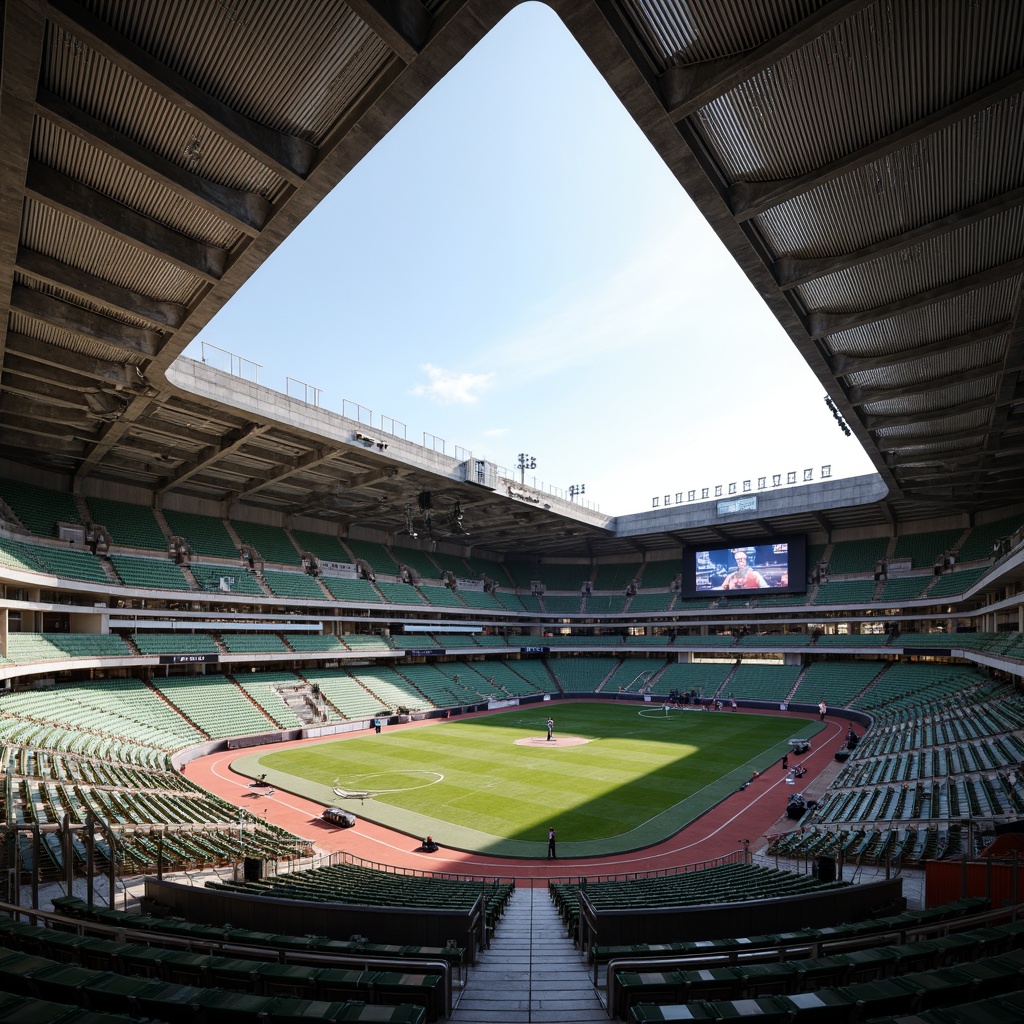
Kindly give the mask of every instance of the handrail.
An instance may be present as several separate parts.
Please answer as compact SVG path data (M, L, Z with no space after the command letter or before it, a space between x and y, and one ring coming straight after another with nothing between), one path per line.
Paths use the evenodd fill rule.
M892 929L844 938L797 941L752 949L725 949L712 953L682 953L671 956L643 958L629 957L611 959L605 963L606 973L604 988L609 1014L614 1006L616 972L627 970L700 970L726 965L782 961L798 958L818 958L851 950L894 944L903 944L1007 920L1014 921L1024 912L1024 903L903 929ZM600 964L594 959L593 984L599 986Z
M9 914L17 921L20 915L45 922L42 926L47 928L59 923L63 932L73 928L75 935L107 936L122 944L136 941L144 945L202 953L245 953L257 962L263 957L284 964L323 966L350 965L364 970L395 968L406 974L412 971L441 975L444 981L446 1017L450 1016L453 1008L453 972L451 961L430 958L371 956L354 953L323 953L247 945L243 942L221 941L204 937L184 936L127 927L38 910L29 913L24 907L0 902L0 911ZM459 966L459 985L464 986L466 978L466 965L463 961Z

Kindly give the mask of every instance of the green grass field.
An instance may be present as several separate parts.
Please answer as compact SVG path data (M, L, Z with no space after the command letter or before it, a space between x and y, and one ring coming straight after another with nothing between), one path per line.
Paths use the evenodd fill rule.
M788 737L816 733L819 723L728 712L672 711L667 717L659 705L572 703L557 702L515 709L491 716L445 721L415 729L388 731L262 755L250 755L235 762L236 769L253 776L265 771L274 786L348 808L359 815L419 837L430 832L442 845L510 856L544 856L549 824L557 828L561 856L598 855L646 846L668 837L739 787L754 771L768 767L788 750ZM565 747L516 745L516 739L543 739L549 712L555 720L556 737L581 737L588 743ZM368 799L336 797L334 787L371 793Z

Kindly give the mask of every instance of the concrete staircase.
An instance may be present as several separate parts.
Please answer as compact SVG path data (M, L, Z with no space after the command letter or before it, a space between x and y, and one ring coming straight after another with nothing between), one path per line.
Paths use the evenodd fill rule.
M497 925L490 948L481 953L451 1018L452 1024L538 1024L544 1022L563 1024L608 1024L608 1015L599 1000L582 957L566 934L566 929L550 898L546 887L518 888Z

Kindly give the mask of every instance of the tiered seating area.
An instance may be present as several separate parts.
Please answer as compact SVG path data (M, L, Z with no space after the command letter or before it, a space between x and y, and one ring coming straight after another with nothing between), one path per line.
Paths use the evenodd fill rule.
M0 700L0 729L5 740L23 747L110 758L117 761L163 769L168 767L166 753L202 740L201 734L142 683L135 680L104 680L71 686L4 695Z
M424 599L417 589L409 584L377 580L376 585L380 591L386 603L398 605L422 605L426 603Z
M600 594L595 593L587 596L584 600L584 610L589 615L612 614L621 613L625 611L627 599L625 595Z
M288 572L266 569L263 574L264 579L272 593L277 596L324 601L326 596L315 579L308 574L296 572Z
M940 599L964 594L980 580L988 572L986 567L970 569L964 569L944 574L938 577L928 592L928 598Z
M829 633L819 635L814 642L817 647L882 647L886 645L889 639L889 635L882 633Z
M221 640L228 653L235 654L269 654L286 653L288 648L282 639L274 633L222 633Z
M992 559L995 545L1004 538L1010 536L1024 524L1024 515L1016 514L991 523L975 526L961 545L958 558L959 563Z
M557 679L562 690L566 692L592 692L598 690L606 677L619 667L619 660L614 658L588 656L579 658L563 657L549 659L548 666Z
M424 698L436 707L454 707L478 703L482 698L481 694L490 689L485 680L468 666L462 663L454 665L447 664L443 666L425 665L402 665L400 671L402 677L422 695L418 698L422 703Z
M405 548L393 547L391 552L396 562L409 568L418 573L421 578L429 583L441 579L441 573L438 567L427 552L414 548ZM466 573L463 566L457 576Z
M542 599L544 609L547 613L557 615L580 614L582 610L582 599L580 595L556 595L548 593Z
M120 636L115 634L9 633L8 638L7 661L17 664L66 660L70 658L119 658L128 657L133 653Z
M807 668L792 697L793 702L816 703L824 700L827 706L845 707L867 687L884 666L881 662L815 661Z
M87 503L93 522L105 527L115 545L157 551L166 551L169 543L152 509L146 506L95 497L89 497Z
M382 574L396 577L399 573L399 566L393 555L384 545L374 542L350 538L346 540L346 544L354 559L361 559L366 561L375 574ZM353 559L345 559L349 562Z
M199 555L234 559L238 558L239 550L228 531L224 521L210 516L170 509L164 509L163 514L165 519L174 535L183 537L190 545L195 555Z
M459 595L448 588L443 586L434 586L421 583L417 589L424 600L431 605L442 607L452 607L461 608L465 606Z
M242 543L249 545L257 551L266 562L284 565L299 565L302 555L296 549L285 530L279 527L258 523L231 519L231 526Z
M487 611L499 611L503 607L494 595L483 591L466 590L460 589L457 593L466 607Z
M954 665L894 664L853 704L875 709L876 724L855 749L854 754L822 802L800 822L801 830L776 837L770 849L781 856L809 856L840 851L852 862L911 861L963 854L966 835L960 819L971 816L976 853L995 821L1018 817L1024 804L1020 781L1008 775L1008 766L1020 763L1024 742L1015 734L1024 724L1024 701L1006 687L990 683L979 673Z
M832 605L855 606L873 602L876 583L873 579L833 581L820 584L812 602L817 605Z
M346 648L354 652L385 652L392 649L382 637L372 634L344 634L341 639Z
M793 688L800 671L799 666L747 664L740 663L729 679L724 689L727 694L739 698L754 699L781 703L786 700Z
M931 568L942 554L954 548L963 535L963 530L952 529L902 535L897 538L892 558L900 560L911 559L913 569Z
M895 603L905 601L914 600L921 597L932 582L934 577L930 575L914 575L916 576L894 577L886 579L882 586L880 600L887 603Z
M192 589L179 566L166 559L143 558L120 554L110 554L110 561L117 575L126 586L134 588L187 591Z
M433 705L393 668L378 667L373 669L361 668L351 670L351 675L365 690L390 712L395 712L401 706L413 711L425 710Z
M284 638L288 645L293 651L305 653L326 652L340 652L346 649L339 639L332 634L285 634Z
M619 955L641 962L613 972L609 987L612 1013L631 1021L755 1019L773 1023L811 1024L816 1021L899 1020L907 1024L1013 1022L1024 1008L1024 993L1020 993L1024 951L1016 922L988 926L984 918L943 917L939 907L864 922L852 928L805 929L775 936L752 936L719 942L674 943L671 958L653 965L650 971L636 971L643 961L629 949ZM742 962L734 956L740 946L749 952Z
M206 633L134 633L128 634L128 638L138 649L142 655L176 654L217 654L220 650L213 636Z
M597 911L658 909L781 898L804 893L825 891L843 883L821 883L812 876L750 865L735 863L702 869L625 881L589 882L586 887L587 898ZM578 935L579 888L578 884L550 882L549 891L564 920L570 935Z
M299 547L300 551L309 551L321 559L338 563L353 564L352 554L347 550L337 536L330 534L324 534L298 529L292 529L291 533Z
M211 888L283 899L296 899L314 902L347 903L369 906L413 907L443 909L471 909L481 894L480 882L418 876L381 871L353 864L345 864L294 872L257 882L207 883ZM486 895L490 919L496 920L514 889L513 884L494 884L489 886Z
M166 1019L169 1012L174 1020L215 1019L241 1024L296 1022L306 1018L324 1021L368 1021L415 1024L436 1020L445 1006L442 976L374 970L330 970L293 964L282 967L276 962L283 951L269 947L262 958L234 959L227 929L187 930L185 921L172 933L172 921L163 921L164 933L144 933L132 944L83 938L60 931L2 919L0 923L0 982L7 993L0 997L0 1014L5 1020L39 1024L73 1021L94 1024L130 1024L143 1011L146 1020ZM191 935L216 952L181 954L175 947L160 949L161 943L185 940ZM119 925L130 930L148 922L126 915ZM94 915L102 925L117 919L112 911ZM248 947L254 934L241 932L241 939Z
M238 684L278 727L285 729L301 728L303 724L283 700L279 689L298 686L302 682L291 672L282 672L263 671L251 673L238 673L234 677Z
M629 599L627 610L632 613L639 613L669 611L676 595L666 591L639 591L636 595Z
M699 696L712 696L717 693L733 669L733 663L670 663L655 682L652 692L662 695L668 695L674 690L685 692L695 690Z
M32 534L42 537L57 537L57 523L82 524L82 519L73 495L66 492L58 492L19 481L4 478L0 478L0 496L17 516L21 522Z
M339 601L363 604L378 604L382 602L382 596L369 581L362 579L354 579L322 575L320 580L334 598Z
M841 541L834 544L827 569L830 575L862 573L873 573L877 562L885 557L890 539L882 537L859 540Z
M342 717L353 720L367 720L377 716L389 715L389 709L378 699L368 692L349 674L341 670L318 669L302 671L303 677L308 681L317 685L325 698Z
M640 577L642 566L640 562L628 562L624 563L600 563L595 572L593 582L593 591L598 592L612 592L623 593L633 580Z
M228 566L209 563L191 563L189 569L199 585L205 592L223 592L222 579L226 579L229 593L243 595L264 596L264 592L254 577L247 571L238 566Z
M192 723L210 736L223 737L250 735L270 732L275 729L274 723L253 704L233 682L221 675L155 678L152 685Z

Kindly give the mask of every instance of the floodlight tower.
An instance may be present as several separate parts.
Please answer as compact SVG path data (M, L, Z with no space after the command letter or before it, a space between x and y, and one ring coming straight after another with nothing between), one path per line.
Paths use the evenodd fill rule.
M525 471L528 469L532 470L536 469L537 464L534 456L524 453L519 453L517 464L521 474L521 485L525 485Z

